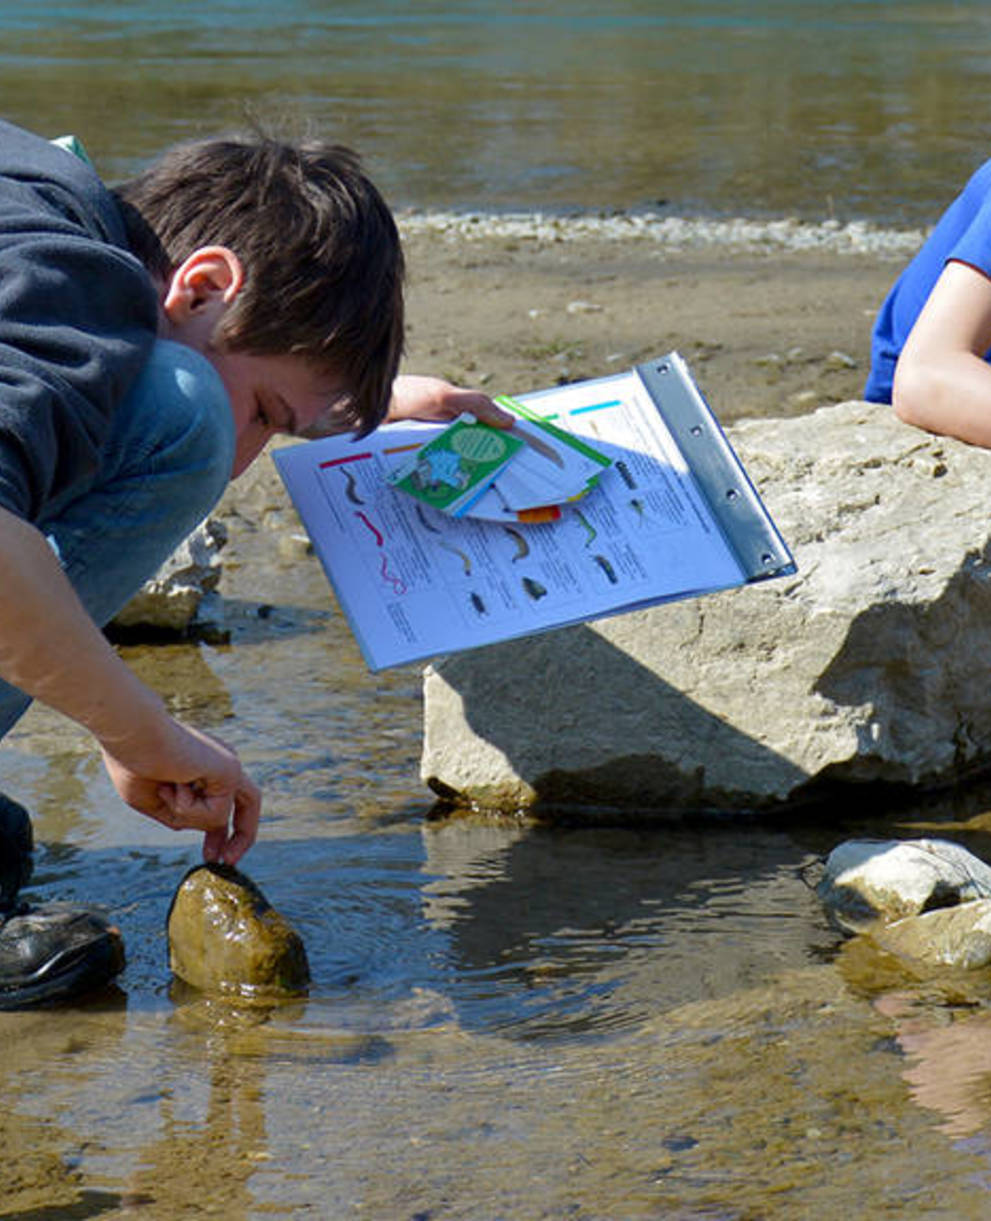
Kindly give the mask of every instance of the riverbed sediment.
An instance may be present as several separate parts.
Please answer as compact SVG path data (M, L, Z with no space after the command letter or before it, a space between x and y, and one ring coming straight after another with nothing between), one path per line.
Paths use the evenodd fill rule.
M559 382L599 376L673 350L681 351L715 412L724 422L745 417L801 414L824 404L859 398L866 378L872 320L889 286L925 235L825 221L714 221L625 215L560 217L423 213L401 217L408 264L409 371L435 373L494 392L518 393Z

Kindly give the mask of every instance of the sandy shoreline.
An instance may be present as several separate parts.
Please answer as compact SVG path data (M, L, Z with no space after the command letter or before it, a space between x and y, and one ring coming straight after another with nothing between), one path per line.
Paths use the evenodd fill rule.
M890 284L921 240L920 234L824 225L683 222L684 228L641 234L627 220L538 223L534 218L413 217L402 219L408 264L408 371L436 373L489 391L517 393L567 380L598 376L675 349L685 357L717 415L725 422L747 416L792 415L860 396L866 374L871 321Z

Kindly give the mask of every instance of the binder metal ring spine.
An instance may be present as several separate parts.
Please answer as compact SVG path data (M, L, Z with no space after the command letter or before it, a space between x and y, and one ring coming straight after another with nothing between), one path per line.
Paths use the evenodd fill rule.
M770 517L760 497L708 404L698 389L682 357L675 351L665 356L636 366L636 372L683 454L721 531L749 583L797 571L794 559Z

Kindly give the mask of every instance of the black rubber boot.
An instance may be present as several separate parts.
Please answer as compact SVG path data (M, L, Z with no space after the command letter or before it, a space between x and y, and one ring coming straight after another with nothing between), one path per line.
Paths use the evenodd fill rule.
M123 942L119 932L102 914L75 904L53 902L32 906L25 904L0 917L0 1010L17 1009L44 1003L75 999L105 985L123 969L125 962Z
M29 815L21 805L0 793L0 913L10 910L15 903L18 891L30 878L32 867L33 834Z

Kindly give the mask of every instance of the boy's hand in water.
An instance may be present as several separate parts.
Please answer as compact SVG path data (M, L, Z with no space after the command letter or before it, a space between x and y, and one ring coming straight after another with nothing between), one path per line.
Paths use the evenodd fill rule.
M204 832L203 859L235 865L253 844L257 836L261 806L260 791L243 770L235 753L217 740L170 719L170 727L164 742L118 743L102 747L106 769L121 798L133 808L174 830L192 829Z

